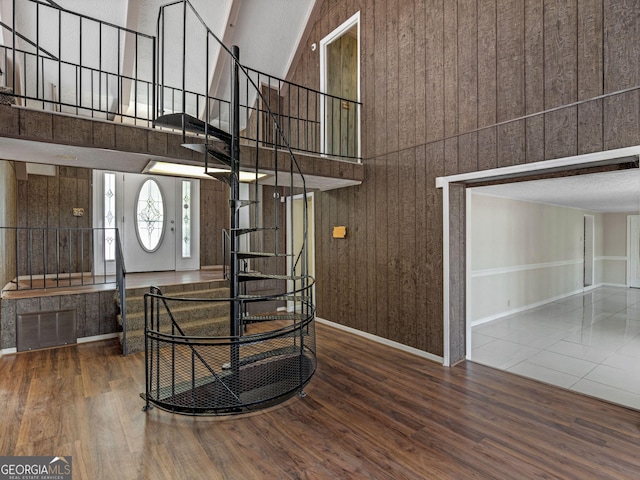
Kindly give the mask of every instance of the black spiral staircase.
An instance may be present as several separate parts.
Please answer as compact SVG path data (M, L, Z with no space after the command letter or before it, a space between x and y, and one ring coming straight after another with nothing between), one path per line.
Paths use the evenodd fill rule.
M229 298L202 299L168 297L154 286L145 297L146 409L156 406L177 413L200 415L240 413L273 405L302 392L316 369L313 280L308 271L307 202L302 202L304 211L301 219L282 212L284 196L307 195L306 184L277 116L271 109L258 84L247 69L240 64L238 48L228 49L208 28L188 1L178 1L161 8L158 23L159 44L157 66L159 113L153 126L182 132L184 147L200 153L205 173L229 186L230 228L226 233L228 266ZM189 102L183 84L182 111L163 112L163 100L167 92L163 81L171 59L165 57L165 42L170 41L164 27L169 18L183 18L182 34L184 46L196 25L206 32L206 74L209 79L209 42L220 47L220 55L227 55L230 84L228 99L207 99L205 106L188 113ZM229 335L187 336L182 329L177 307L187 302L209 303L213 307L225 301L229 307ZM240 171L246 171L255 176L249 188L249 198L241 198ZM259 176L265 170L259 160L269 156L268 185L262 185ZM273 126L267 148L258 125L267 123ZM271 289L268 295L257 293L250 287L257 282L269 284ZM293 239L292 226L295 221L302 221L303 239ZM250 209L250 224L241 223L241 209ZM190 66L183 46L183 83ZM264 209L265 197L274 204ZM252 124L255 138L247 137ZM241 95L246 107L241 111ZM247 86L241 92L240 83Z

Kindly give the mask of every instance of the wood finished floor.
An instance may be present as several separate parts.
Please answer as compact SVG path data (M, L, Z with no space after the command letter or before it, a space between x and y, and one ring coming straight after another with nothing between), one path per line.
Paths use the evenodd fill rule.
M156 409L144 414L139 394L144 386L143 353L121 358L116 340L0 357L0 455L73 455L74 479L505 479L637 479L640 475L640 413L476 364L464 363L451 369L325 326L318 324L319 368L307 389L307 398L295 398L270 410L242 417L198 418L175 415Z

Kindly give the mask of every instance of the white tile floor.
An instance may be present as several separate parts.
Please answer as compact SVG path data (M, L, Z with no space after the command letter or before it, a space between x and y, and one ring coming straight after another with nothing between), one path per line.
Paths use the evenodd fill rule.
M640 289L631 289L619 287L600 287L587 293L576 295L472 328L472 361L600 398L636 409L640 409Z

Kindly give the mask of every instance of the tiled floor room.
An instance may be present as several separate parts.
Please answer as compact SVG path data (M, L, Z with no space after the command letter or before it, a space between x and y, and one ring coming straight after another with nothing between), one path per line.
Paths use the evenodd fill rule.
M472 327L472 361L487 365L634 408L640 410L640 289L604 286L523 312Z

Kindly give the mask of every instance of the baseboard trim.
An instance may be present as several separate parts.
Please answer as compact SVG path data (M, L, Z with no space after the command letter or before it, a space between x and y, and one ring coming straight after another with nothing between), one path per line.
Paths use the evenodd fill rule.
M86 337L82 337L77 339L77 344L87 343L105 340L116 338L118 338L118 333L109 333L111 334L106 334Z
M4 355L15 354L17 353L17 348L13 347L15 348L8 348L0 350L0 356Z
M578 294L582 293L586 290L591 290L603 284L598 284L600 285L587 287L587 289L581 288L574 291L527 305L525 306L512 309L479 319L471 322L471 327L473 327L496 320L500 318L515 314L550 303Z
M425 351L412 347L375 335L356 329L323 319L319 317L315 317L317 322L367 339L414 355L438 363L443 364L444 360L443 357L435 355Z

